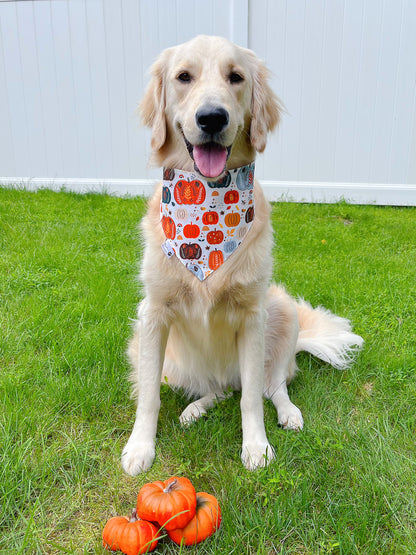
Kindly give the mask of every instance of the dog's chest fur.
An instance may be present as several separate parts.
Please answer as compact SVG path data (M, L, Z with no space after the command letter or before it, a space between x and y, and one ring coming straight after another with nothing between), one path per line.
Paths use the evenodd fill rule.
M141 275L145 295L153 309L154 317L160 319L168 325L170 329L164 371L171 385L185 386L191 393L193 389L201 393L201 381L206 380L206 391L212 390L212 381L218 384L229 383L233 375L238 376L237 334L249 316L265 309L265 299L272 269L272 259L271 255L272 235L269 219L269 207L258 184L256 184L257 192L255 221L246 240L221 267L202 283L175 258L167 258L161 247L165 237L159 219L160 192L150 201L148 212L142 223L145 243ZM193 381L197 376L198 384L193 387Z

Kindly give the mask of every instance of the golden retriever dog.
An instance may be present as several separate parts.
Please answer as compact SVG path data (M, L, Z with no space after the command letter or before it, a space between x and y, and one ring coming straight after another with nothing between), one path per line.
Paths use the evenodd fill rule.
M164 168L164 181L158 185L142 223L144 250L140 276L144 292L128 353L133 369L134 392L137 396L137 411L132 433L122 453L122 468L131 475L146 471L154 461L161 381L184 389L194 399L180 416L181 424L190 424L233 390L241 390L242 445L241 458L245 468L252 469L264 466L274 458L274 452L266 436L263 414L263 395L275 405L279 426L297 431L303 427L302 413L288 398L287 384L296 374L296 353L305 350L338 368L345 368L351 363L354 352L362 343L362 338L352 333L350 322L320 307L314 309L306 302L293 300L282 287L272 284L272 232L269 207L260 185L253 177L255 155L265 149L268 134L279 122L281 104L269 86L267 69L252 51L235 45L221 37L199 36L187 43L165 50L153 65L151 80L140 107L143 121L152 131L151 141L153 162ZM187 227L180 222L187 214L195 219ZM222 236L224 240L224 255L219 249ZM190 239L178 245L184 234ZM236 173L247 176L241 183ZM179 232L173 241L175 226Z

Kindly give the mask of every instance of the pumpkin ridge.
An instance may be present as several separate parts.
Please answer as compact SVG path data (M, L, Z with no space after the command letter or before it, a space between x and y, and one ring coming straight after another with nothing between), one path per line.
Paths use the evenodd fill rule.
M204 540L218 530L221 522L221 513L218 501L215 497L204 492L197 492L197 508L194 516L185 527L181 529L177 528L173 530L168 531L168 534L172 540L178 544L184 543L184 545L194 545Z
M144 486L139 493L140 497L140 507L138 503L138 512L141 518L145 520L156 521L155 516L156 512L155 509L150 509L148 501L149 497L157 496L159 502L158 505L158 510L161 501L160 496L160 489L163 489L163 482L159 481L152 484L148 484Z
M157 521L160 526L163 526L164 522L160 522L160 517L156 519L156 515L159 515L162 511L163 509L162 504L164 500L163 498L163 494L161 491L159 495L158 494L158 499L157 508L154 508L153 510L154 520Z
M191 519L192 517L192 509L191 511L190 504L189 495L184 492L178 491L178 494L180 494L182 498L182 504L184 507L181 512L184 514L189 513L191 513L190 516Z

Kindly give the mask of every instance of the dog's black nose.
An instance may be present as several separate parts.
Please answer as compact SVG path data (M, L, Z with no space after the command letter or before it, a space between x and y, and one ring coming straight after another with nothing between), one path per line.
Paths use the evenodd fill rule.
M206 133L212 135L220 132L228 125L229 119L229 115L227 111L223 108L219 107L202 107L197 111L196 116L196 121L199 128Z

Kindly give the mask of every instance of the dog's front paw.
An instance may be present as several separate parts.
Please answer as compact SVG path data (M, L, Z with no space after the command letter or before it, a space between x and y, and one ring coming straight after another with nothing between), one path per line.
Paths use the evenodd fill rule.
M292 402L283 407L279 407L278 412L278 421L279 425L285 429L298 431L303 429L304 423L302 415L300 410Z
M274 459L275 455L274 451L272 447L269 443L264 444L243 444L241 458L244 465L248 470L255 470L256 468L265 467Z
M133 443L130 439L122 453L121 460L122 466L125 472L130 475L133 476L146 471L151 467L155 456L155 451L154 444Z

